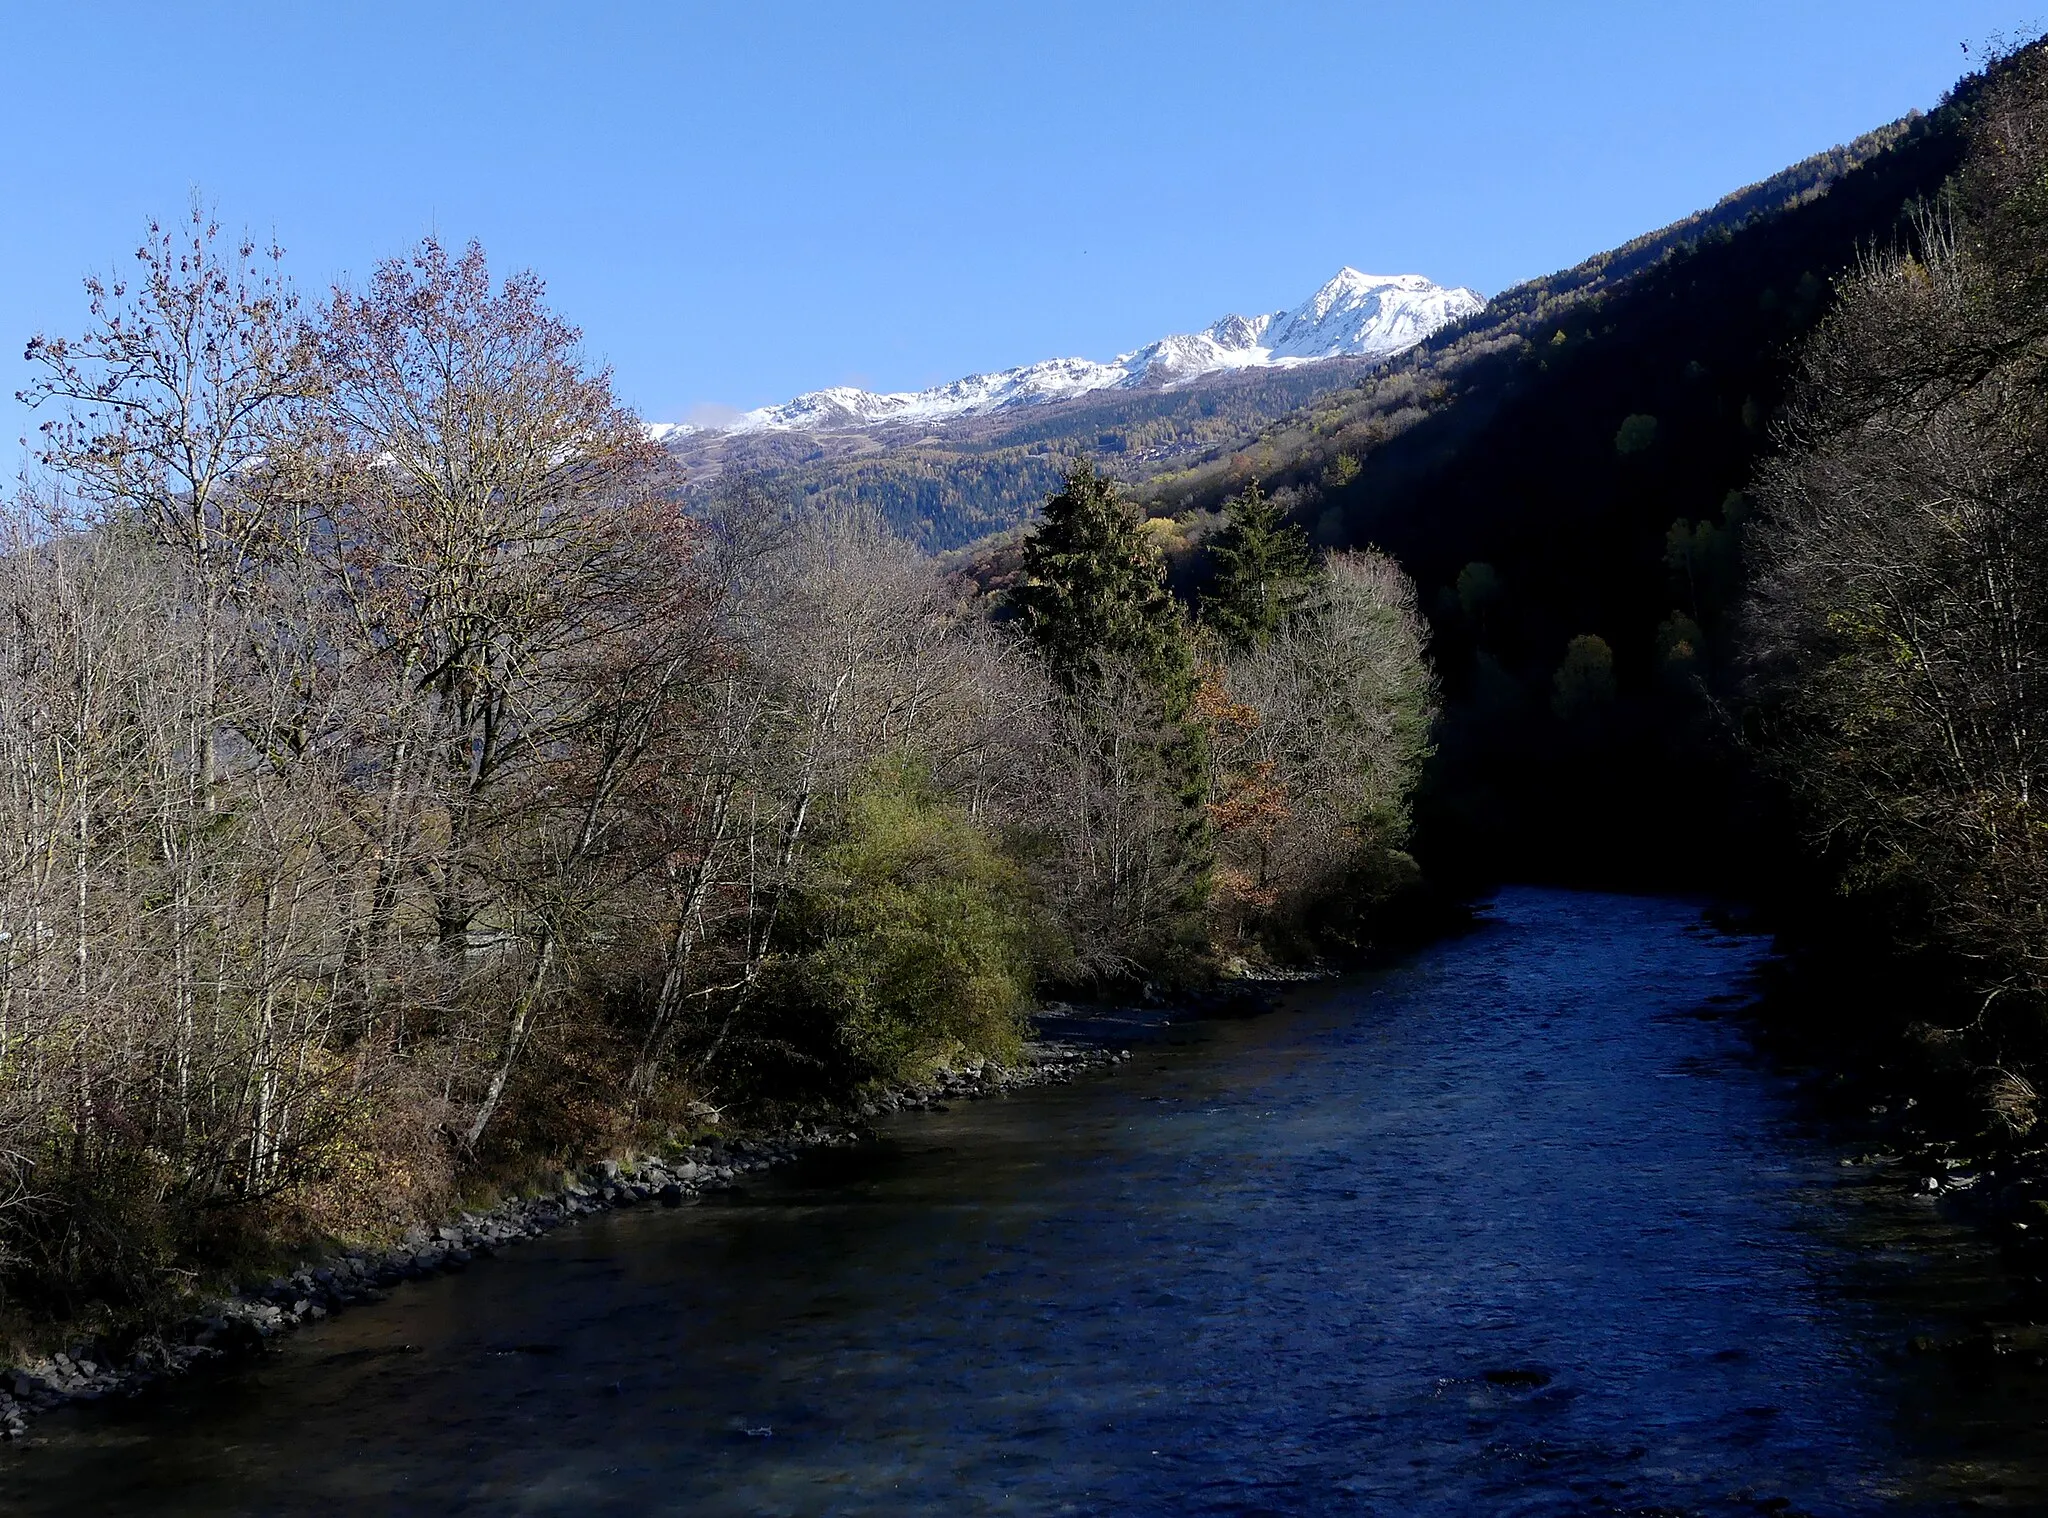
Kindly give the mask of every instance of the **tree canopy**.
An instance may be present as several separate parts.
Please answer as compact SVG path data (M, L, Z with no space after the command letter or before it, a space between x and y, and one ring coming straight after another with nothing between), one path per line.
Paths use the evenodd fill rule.
M1226 503L1227 526L1211 551L1216 575L1202 602L1203 620L1230 646L1244 650L1264 645L1309 598L1315 579L1315 561L1305 532L1287 523L1281 509L1255 481Z
M1192 669L1181 611L1166 585L1165 565L1158 547L1144 529L1144 516L1085 456L1072 464L1059 491L1046 500L1042 524L1026 539L1023 554L1025 581L1011 594L1029 632L1063 682L1071 686L1104 673L1107 660L1127 660L1160 687L1186 686Z

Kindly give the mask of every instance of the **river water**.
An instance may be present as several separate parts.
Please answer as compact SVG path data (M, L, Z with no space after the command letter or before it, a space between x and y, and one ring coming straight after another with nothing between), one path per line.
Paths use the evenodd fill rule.
M36 1444L0 1455L0 1510L10 1513L971 1514L1694 1514L1939 1512L2048 1505L2041 1373L1922 1345L1966 1339L2009 1290L1991 1253L1895 1180L1840 1162L1850 1151L1804 1115L1791 1080L1754 1055L1741 1012L1765 944L1716 932L1684 902L1521 889L1501 894L1479 929L1379 973L1306 989L1275 1014L1168 1027L1114 1075L894 1121L871 1146L807 1159L722 1201L594 1219L296 1335L263 1359L38 1424Z

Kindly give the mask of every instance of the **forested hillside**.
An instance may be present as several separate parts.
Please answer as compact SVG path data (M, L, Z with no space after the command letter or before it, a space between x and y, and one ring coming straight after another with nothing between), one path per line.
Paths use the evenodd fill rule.
M1483 311L1442 331L1379 370L1210 454L1158 472L1142 493L1155 509L1176 512L1214 506L1250 474L1297 493L1287 499L1299 508L1327 489L1341 491L1355 479L1354 467L1429 416L1500 391L1535 345L1616 328L1622 345L1653 346L1655 334L1632 334L1605 308L1628 295L1668 263L1743 238L1831 195L1843 180L1935 130L1918 113L1800 162L1755 185L1733 192L1708 209L1557 273L1523 283L1494 297ZM1810 270L1798 270L1775 296L1780 301L1804 299L1809 309L1820 293L1809 284L1802 298L1798 282ZM1530 360L1538 373L1549 373L1547 351ZM1854 223L1869 206L1849 207L1846 218Z
M1798 166L1700 216L1557 277L1508 291L1480 316L1355 389L1324 397L1222 459L1147 484L1150 508L1194 525L1244 481L1255 477L1324 545L1374 544L1396 555L1422 585L1449 701L1423 820L1425 849L1443 868L1616 879L1703 880L1743 877L1787 837L1730 753L1712 703L1727 687L1744 492L1770 443L1799 340L1827 312L1835 283L1867 249L1893 246L1915 207L1938 193L1960 161L1978 87L1967 83L1952 102Z

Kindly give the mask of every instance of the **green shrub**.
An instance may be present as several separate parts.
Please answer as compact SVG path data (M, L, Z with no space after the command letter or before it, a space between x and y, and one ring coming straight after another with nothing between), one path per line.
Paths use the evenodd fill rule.
M914 765L885 767L836 811L828 840L815 854L797 905L797 952L789 966L789 990L822 1015L832 1043L829 1061L853 1081L903 1078L938 1059L961 1055L1010 1059L1018 1049L1044 935L1023 873L963 809L943 797Z

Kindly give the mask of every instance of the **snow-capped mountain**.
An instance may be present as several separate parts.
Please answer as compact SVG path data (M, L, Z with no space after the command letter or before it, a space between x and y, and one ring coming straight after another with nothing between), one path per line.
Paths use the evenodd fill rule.
M1171 335L1105 363L1079 358L1057 359L963 379L920 392L879 394L851 387L836 387L805 393L788 402L744 413L721 429L729 433L846 430L896 423L926 423L1063 400L1106 389L1178 385L1219 371L1290 366L1338 358L1384 358L1409 348L1446 324L1482 309L1485 299L1469 289L1441 287L1421 275L1374 276L1346 267L1296 308L1248 318L1230 314L1198 333ZM665 424L652 429L658 437L698 430Z

